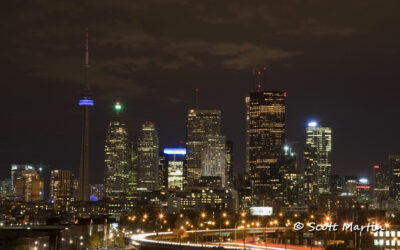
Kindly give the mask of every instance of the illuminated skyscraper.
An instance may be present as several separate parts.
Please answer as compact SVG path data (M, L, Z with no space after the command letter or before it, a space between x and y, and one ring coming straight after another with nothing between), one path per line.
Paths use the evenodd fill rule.
M400 154L393 154L389 155L389 165L391 174L392 190L392 195L393 197L396 201L400 201Z
M38 201L43 199L43 188L44 184L42 179L39 177L39 173L35 170L31 169L33 170L22 170L20 175L16 177L15 184L15 188L16 196L18 199L22 199L27 202L31 202Z
M371 187L369 179L365 177L360 177L357 182L356 188L357 196L357 202L360 203L368 204L371 202L372 198Z
M221 128L221 110L208 110L190 109L188 113L186 128L186 144L188 153L187 158L187 180L189 185L193 185L194 181L200 178L202 169L202 160L205 148L208 142L208 138L214 136L219 136Z
M86 32L85 57L85 86L84 90L79 99L78 105L83 108L83 123L82 132L81 151L80 166L79 173L78 196L78 201L89 201L90 192L89 188L90 174L90 165L89 128L89 111L90 107L94 105L94 101L92 97L88 79L89 60L88 43L88 32Z
M106 134L105 149L105 196L111 198L119 198L124 197L127 193L128 188L130 160L129 147L129 138L127 128L124 122L119 115L119 113L122 107L118 101L115 106L116 114L111 120Z
M138 140L138 186L137 191L153 191L159 189L159 176L158 172L159 164L159 140L156 129L154 123L146 121L142 126Z
M73 196L73 181L74 177L73 173L69 170L51 170L50 185L50 198L53 202L55 211L69 211L69 206L74 199Z
M390 193L391 182L390 179L390 172L387 165L374 165L373 168L373 197L375 205L375 208L380 209L384 209L383 202L389 199Z
M286 92L282 91L259 91L251 93L245 100L246 104L246 170L254 192L255 198L259 200L254 202L261 204L266 200L269 200L274 197L272 185L279 179L278 172L276 171L277 162L282 153L285 135L285 106Z
M273 191L277 193L276 199L280 201L287 207L298 206L304 204L303 195L303 176L299 172L297 166L297 159L296 155L289 146L285 145L283 150L283 154L278 161L279 181L272 186L277 188Z
M168 189L174 189L183 190L185 181L185 171L186 153L186 149L184 148L166 148L162 151L165 157L165 163L167 167L167 174L168 172L167 183Z
M206 138L205 145L202 156L201 161L202 159L201 167L202 165L201 172L201 176L220 177L223 188L226 186L226 164L225 160L226 154L225 146L226 144L225 140L225 136L210 136Z
M332 131L330 127L322 127L318 125L318 123L313 121L308 123L306 130L306 141L304 155L304 181L305 186L304 188L306 201L311 202L308 204L317 204L317 199L319 194L326 194L330 193L330 180L332 165L331 155L332 145Z
M11 167L11 175L12 195L15 195L16 189L16 182L18 178L18 177L22 176L24 170L32 170L36 171L39 175L39 178L43 180L44 180L45 176L44 175L44 168L46 168L42 165L32 164L12 164ZM43 190L42 191L40 199L44 199L44 195Z

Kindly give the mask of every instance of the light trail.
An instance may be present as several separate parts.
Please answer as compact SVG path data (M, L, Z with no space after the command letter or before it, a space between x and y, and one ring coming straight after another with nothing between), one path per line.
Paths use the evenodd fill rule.
M132 244L136 245L140 245L140 243L150 243L163 245L174 246L194 247L213 248L235 249L237 250L244 249L244 244L239 242L203 243L195 243L185 242L187 243L181 242L182 243L176 242L171 242L159 240L148 239L148 237L157 236L157 233L147 233L143 234L136 234L131 236ZM259 249L282 250L284 249L289 250L295 250L295 248L291 248L288 246L285 248L279 247L258 245L251 243L246 243L245 246L246 249L252 249L256 250ZM236 229L224 229L222 230L197 230L187 231L187 233L199 233L222 232L232 232ZM261 231L266 229L271 230L284 229L280 227L275 227L273 228L249 228L245 230L259 230ZM158 235L172 235L172 232L159 232Z

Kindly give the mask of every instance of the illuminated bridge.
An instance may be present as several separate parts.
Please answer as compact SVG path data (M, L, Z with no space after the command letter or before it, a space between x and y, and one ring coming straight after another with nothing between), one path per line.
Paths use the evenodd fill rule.
M264 249L277 250L281 249L294 250L304 250L308 249L319 250L323 250L323 248L297 245L293 245L282 243L271 243L266 239L266 235L276 234L278 232L283 232L289 229L282 227L268 227L266 228L227 229L217 230L196 230L179 233L179 231L171 232L148 233L142 234L137 234L132 236L132 244L136 246L139 250L156 249L164 250L171 249L178 250L201 249Z

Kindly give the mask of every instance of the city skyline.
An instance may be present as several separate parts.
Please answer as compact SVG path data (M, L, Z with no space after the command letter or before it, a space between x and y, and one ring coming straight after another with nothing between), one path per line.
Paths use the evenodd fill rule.
M104 140L107 122L112 115L112 102L120 98L127 109L125 114L131 133L138 135L140 122L153 119L158 127L162 148L184 139L186 111L195 106L194 88L199 88L199 107L203 109L222 109L222 134L234 143L234 172L243 172L245 160L245 107L242 100L249 92L251 85L250 77L252 68L264 65L268 66L267 89L287 90L287 139L302 144L305 138L304 129L308 121L314 119L330 125L334 133L332 159L332 173L372 175L371 165L387 163L388 154L398 152L396 139L399 135L396 129L399 124L396 111L399 74L396 69L399 37L395 30L397 17L384 6L369 8L359 2L343 6L339 2L330 7L343 14L343 21L335 23L327 8L315 3L307 6L315 9L310 18L303 17L308 11L302 8L261 3L230 7L220 19L201 10L202 4L191 8L184 5L185 1L177 1L173 7L192 11L194 18L177 15L190 23L213 34L223 33L224 37L205 38L187 31L184 26L168 15L161 15L158 22L147 19L140 22L144 24L141 29L134 25L135 18L125 22L126 27L133 27L129 31L122 26L117 26L111 35L106 32L109 27L102 22L95 23L100 14L94 11L92 20L87 24L91 33L91 87L97 102L91 113L94 118L92 152L100 157L91 159L92 183L102 182ZM82 54L82 36L86 25L66 25L52 16L57 28L45 23L44 32L25 40L21 31L27 28L26 23L19 21L9 27L8 37L2 41L3 60L13 59L2 63L2 74L7 85L2 103L5 108L2 112L7 121L2 127L0 151L2 176L8 174L11 162L41 162L55 169L71 169L78 175L81 115L75 103L83 83ZM244 14L234 21L228 17L241 6L244 13L251 13L255 9L270 10L255 15L270 20L259 23ZM155 47L162 43L173 52L157 51L151 52L145 57L136 49L150 49L145 42ZM359 17L359 22L348 22L357 8L366 9L366 14ZM169 19L175 25L168 24L169 36L155 26ZM147 99L156 99L160 102L151 103L144 109L138 107ZM129 44L127 58L122 55L117 46L124 48ZM132 13L146 7L128 4ZM44 8L53 14L59 10L50 4ZM248 31L244 30L240 22L248 29L249 23L260 24ZM258 29L265 30L265 35L258 38L254 35ZM115 11L123 17L128 16L119 6ZM39 21L38 16L32 15L30 20L36 25ZM287 17L294 9L299 13L291 19ZM38 57L28 51L37 50L41 53ZM204 52L202 48L210 45L211 51ZM240 36L231 29L236 26ZM173 13L174 9L167 9L165 13ZM107 57L114 59L105 65ZM166 55L172 56L172 60L165 60ZM368 20L376 12L374 21ZM156 12L161 14L161 3ZM11 8L9 16L17 9ZM204 53L205 59L196 53ZM246 63L247 56L253 60ZM82 7L71 5L72 9ZM184 30L186 35L178 35ZM28 9L21 10L30 13Z

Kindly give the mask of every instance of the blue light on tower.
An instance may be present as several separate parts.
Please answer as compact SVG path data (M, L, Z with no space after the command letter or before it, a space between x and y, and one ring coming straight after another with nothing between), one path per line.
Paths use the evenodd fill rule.
M80 106L94 106L94 102L90 94L82 94L80 98L78 104Z
M163 150L164 154L171 155L186 155L187 151L186 152L186 148L166 148Z
M311 121L308 123L308 127L317 127L318 125L319 124L315 121Z
M92 100L88 100L82 99L84 100L79 100L79 101L78 105L81 106L94 106L94 101Z

